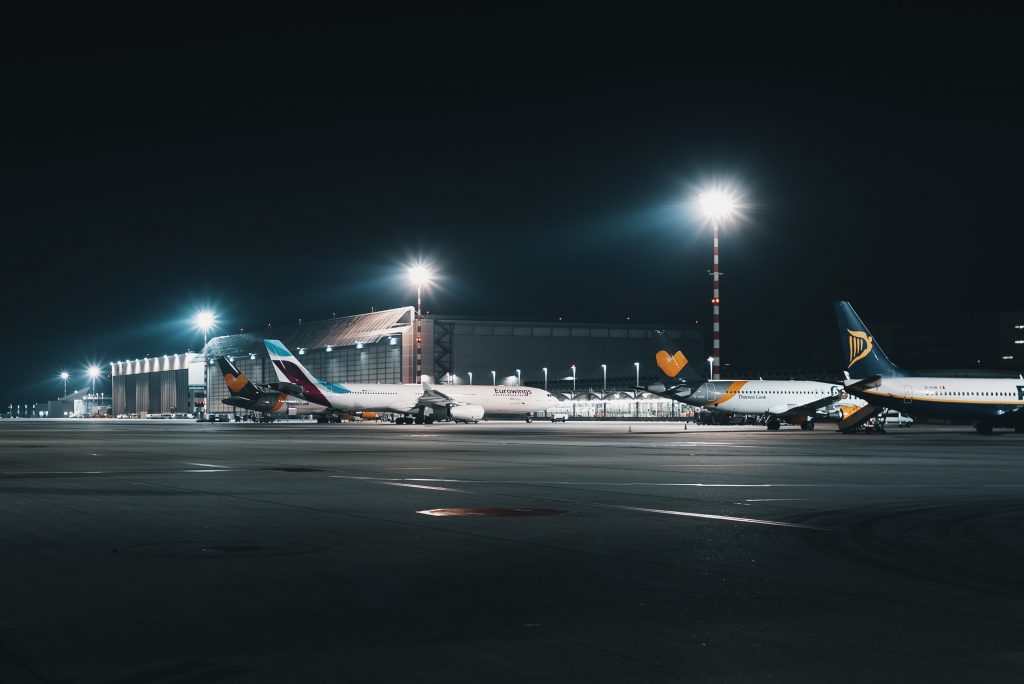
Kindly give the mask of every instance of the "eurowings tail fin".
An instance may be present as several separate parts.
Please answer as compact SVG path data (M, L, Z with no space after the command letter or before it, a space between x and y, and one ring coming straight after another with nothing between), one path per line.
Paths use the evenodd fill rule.
M331 406L324 393L325 388L298 360L281 341L268 339L263 341L266 347L273 366L280 382L293 384L301 389L303 397L309 401L325 406Z

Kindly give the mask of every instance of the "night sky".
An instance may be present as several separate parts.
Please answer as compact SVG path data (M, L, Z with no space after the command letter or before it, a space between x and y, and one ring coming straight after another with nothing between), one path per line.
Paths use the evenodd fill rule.
M190 315L207 304L221 315L217 334L415 303L402 271L411 260L428 259L443 276L424 306L439 313L570 320L688 322L709 320L711 236L684 211L688 192L707 179L735 180L745 189L749 220L723 231L723 359L746 368L799 366L809 338L833 330L831 300L849 297L868 320L892 320L916 311L1024 308L1020 211L1024 161L1024 62L1015 15L890 3L846 16L805 11L756 13L730 5L720 17L695 11L556 14L542 4L451 13L360 14L300 20L231 16L5 19L0 52L4 76L2 182L4 322L0 393L2 404L51 399L62 389L56 374L66 366L80 381L86 364L201 347Z

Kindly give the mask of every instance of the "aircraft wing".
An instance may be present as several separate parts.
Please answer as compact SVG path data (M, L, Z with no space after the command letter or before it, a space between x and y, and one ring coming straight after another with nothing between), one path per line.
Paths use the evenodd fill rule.
M417 399L417 406L427 406L431 407L456 405L460 403L449 396L431 387L427 382L423 382L423 394Z

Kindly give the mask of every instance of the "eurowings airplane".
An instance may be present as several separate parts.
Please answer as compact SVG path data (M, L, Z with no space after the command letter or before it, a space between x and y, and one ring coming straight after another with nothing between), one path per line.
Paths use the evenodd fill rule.
M647 391L685 403L692 406L719 412L742 415L753 415L763 419L769 430L779 430L783 421L798 425L805 430L813 430L816 412L843 399L842 387L834 384L813 381L707 380L700 369L685 356L684 352L661 331L656 331L656 341L660 344L654 360L666 377L666 381L648 386Z
M845 390L865 400L878 411L883 407L918 417L928 416L974 421L978 433L990 434L995 426L1013 427L1016 433L1024 433L1024 377L999 379L934 377L917 376L892 364L848 301L835 302L835 309L847 376Z
M218 357L218 363L231 396L221 400L227 405L270 415L285 416L320 414L326 411L325 407L295 398L284 392L269 386L258 387L253 383L226 357Z
M525 415L528 423L532 421L532 413L553 407L559 400L542 389L521 386L445 385L443 391L425 382L421 385L393 384L336 384L316 379L279 340L264 340L265 344L283 390L319 405L346 412L367 411L384 411L414 416L417 422L427 421L425 408L430 408L434 414L458 422L478 422L487 414Z

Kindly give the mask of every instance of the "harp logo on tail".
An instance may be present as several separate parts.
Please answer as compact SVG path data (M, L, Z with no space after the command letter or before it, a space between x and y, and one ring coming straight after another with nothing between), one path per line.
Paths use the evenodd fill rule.
M681 351L676 351L674 355L670 355L667 351L662 350L657 352L656 357L656 362L659 368L668 376L673 378L677 376L683 369L687 365L688 361Z
M870 353L873 347L873 340L866 332L849 330L848 328L849 358L849 363L848 368L864 358Z

